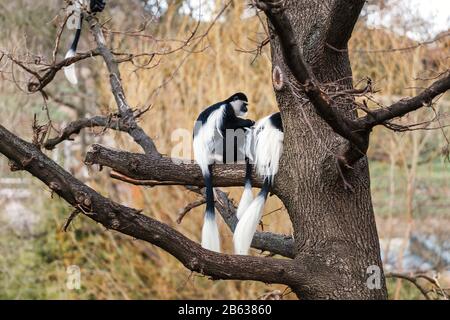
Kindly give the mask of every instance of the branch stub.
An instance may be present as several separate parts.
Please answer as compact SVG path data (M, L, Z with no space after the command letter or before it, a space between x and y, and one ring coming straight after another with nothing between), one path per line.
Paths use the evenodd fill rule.
M279 91L283 89L284 83L284 75L280 67L279 66L275 66L273 70L272 78L273 82L273 87L274 85L275 90Z

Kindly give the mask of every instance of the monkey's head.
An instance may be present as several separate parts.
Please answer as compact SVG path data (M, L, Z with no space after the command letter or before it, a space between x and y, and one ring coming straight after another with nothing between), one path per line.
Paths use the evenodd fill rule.
M247 104L248 106L248 100L245 94L241 92L238 92L233 95L227 99L227 102L230 103L234 110L236 116L244 116L248 111Z

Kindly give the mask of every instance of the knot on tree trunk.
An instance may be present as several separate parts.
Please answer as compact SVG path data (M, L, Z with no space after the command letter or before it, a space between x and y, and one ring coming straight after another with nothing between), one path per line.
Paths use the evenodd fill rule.
M282 90L284 86L284 75L281 69L277 64L273 69L273 72L272 77L274 89L278 91Z

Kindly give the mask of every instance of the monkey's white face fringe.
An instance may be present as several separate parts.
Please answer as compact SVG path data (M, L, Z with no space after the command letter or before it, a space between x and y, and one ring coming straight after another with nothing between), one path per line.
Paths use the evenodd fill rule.
M205 217L203 226L202 231L202 247L209 250L217 252L221 252L220 244L220 240L218 227L215 219L215 215L211 215L207 213Z
M72 64L68 66L63 68L65 76L70 83L77 86L78 82L75 68L75 64ZM65 59L74 57L76 53L71 49L66 53Z
M236 227L233 238L235 254L246 255L251 245L252 240L258 224L261 219L265 202L265 198L263 195L259 194L252 202L239 221Z
M203 177L205 174L209 174L208 169L208 165L214 163L216 159L215 160L214 153L216 140L218 140L214 138L218 135L221 135L220 128L222 125L225 109L225 104L219 108L211 113L207 120L205 124L201 126L194 138L193 144L194 154L195 159L200 167L202 171Z
M247 102L246 102L242 100L234 100L236 101L231 101L230 103L234 111L236 116L243 117L248 112L244 112L243 113L242 108Z

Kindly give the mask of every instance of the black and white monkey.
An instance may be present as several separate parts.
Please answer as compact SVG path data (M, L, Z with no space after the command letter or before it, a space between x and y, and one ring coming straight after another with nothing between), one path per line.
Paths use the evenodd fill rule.
M261 219L266 200L275 175L277 174L279 166L279 160L283 151L283 141L284 135L280 112L270 115L258 121L252 130L248 131L246 141L246 149L247 165L245 183L245 188L237 210L238 223L234 232L233 240L235 253L244 255L248 253L255 232L258 224ZM255 165L257 174L263 178L263 185L257 196L253 199L251 180L252 167L252 163Z
M75 0L74 5L75 9L73 13L75 15L79 15L79 21L73 42L72 43L70 48L65 56L66 60L67 58L75 57L77 48L81 34L82 23L83 19L83 15L81 12L81 7L86 5L87 0ZM74 85L76 85L78 82L74 63L64 68L64 74L68 81ZM90 0L89 5L89 12L94 13L102 12L104 9L106 4L106 0Z
M202 246L207 249L218 252L220 252L220 241L218 229L215 216L214 197L211 166L214 162L227 163L230 156L227 152L231 143L233 147L232 151L234 154L231 161L236 161L237 157L238 149L243 149L245 142L245 129L251 127L255 123L251 120L240 118L246 114L248 110L248 100L245 94L239 92L225 100L217 103L209 107L200 113L194 128L193 141L194 157L201 169L204 178L206 189L206 209L202 233ZM243 138L241 144L233 136L230 142L229 136L230 130L234 132L236 130L242 132Z

